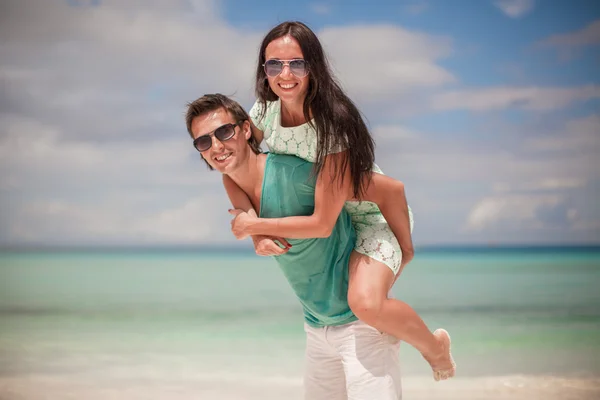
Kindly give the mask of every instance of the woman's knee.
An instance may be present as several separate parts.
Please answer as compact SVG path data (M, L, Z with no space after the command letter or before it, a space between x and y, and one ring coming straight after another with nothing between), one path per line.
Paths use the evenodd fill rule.
M374 321L378 318L384 301L386 297L385 293L379 293L380 291L373 288L366 287L366 285L353 285L349 287L348 298L348 302L351 309L358 318L366 322Z
M372 323L378 318L394 278L392 271L384 264L354 250L351 256L349 266L349 276L348 301L350 308L358 318L368 323Z

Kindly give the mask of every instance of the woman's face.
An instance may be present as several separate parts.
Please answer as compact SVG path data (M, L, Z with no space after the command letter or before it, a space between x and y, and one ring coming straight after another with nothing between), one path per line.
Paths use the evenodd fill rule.
M267 62L270 60L285 60L283 68L277 76L267 76L268 81L271 89L284 103L301 102L303 101L308 90L309 82L308 73L304 76L298 76L293 73L293 70L300 75L303 75L298 72L298 68L290 68L289 60L303 59L303 54L299 44L295 39L290 36L284 36L270 42L267 46L265 52L265 58Z

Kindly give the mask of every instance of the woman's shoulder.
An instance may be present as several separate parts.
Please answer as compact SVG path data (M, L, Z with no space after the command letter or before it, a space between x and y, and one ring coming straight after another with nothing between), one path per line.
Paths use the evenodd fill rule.
M262 103L260 100L256 100L249 113L250 118L256 127L265 133L265 140L270 134L270 130L272 126L273 121L277 121L279 119L275 117L279 114L279 101L267 101L266 103Z
M266 103L262 103L260 100L256 100L249 112L250 117L255 126L264 131L267 126L269 126L269 122L273 120L273 116L279 113L279 101L267 101Z
M257 99L250 110L250 114L254 119L254 115L259 116L263 114L263 110L270 114L270 113L279 112L279 100L273 101L267 101L264 103Z

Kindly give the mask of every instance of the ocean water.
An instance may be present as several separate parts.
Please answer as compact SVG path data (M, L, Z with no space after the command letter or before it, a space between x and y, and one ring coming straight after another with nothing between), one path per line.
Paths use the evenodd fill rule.
M301 382L304 338L302 314L298 302L273 260L242 252L173 250L125 250L9 252L0 253L0 399L4 399L1 382L32 382L68 382L79 385L119 386L123 391L144 387L203 390L204 398L226 398L223 389L244 385L260 392L279 385L298 388ZM459 377L533 374L600 377L600 248L580 249L441 249L420 252L403 273L391 293L413 306L431 328L444 327L451 333ZM402 343L401 358L404 378L430 375L427 365L413 348Z

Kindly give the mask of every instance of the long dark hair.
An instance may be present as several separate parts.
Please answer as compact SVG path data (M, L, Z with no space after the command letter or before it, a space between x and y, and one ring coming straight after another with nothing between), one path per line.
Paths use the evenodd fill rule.
M288 35L294 38L299 44L309 69L309 80L308 91L303 104L304 117L316 132L318 143L314 172L318 174L322 168L329 149L339 146L348 150L345 156L335 164L334 179L343 179L347 168L350 168L354 197L359 200L365 192L370 182L374 160L374 141L358 109L341 88L334 78L322 46L314 32L303 23L295 21L288 21L275 26L264 38L261 45L256 73L256 96L262 107L264 117L267 101L275 101L279 98L270 88L264 68L266 47L274 40ZM314 125L310 117L311 112L314 119Z

